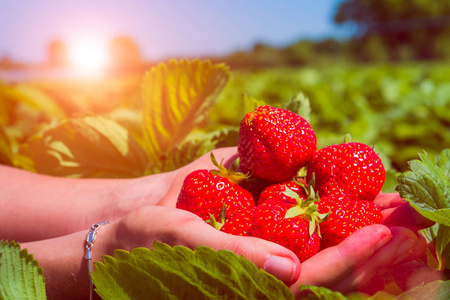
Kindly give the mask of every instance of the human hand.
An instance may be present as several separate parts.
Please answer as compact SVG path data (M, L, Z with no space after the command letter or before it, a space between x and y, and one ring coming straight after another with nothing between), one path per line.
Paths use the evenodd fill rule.
M424 255L427 246L424 238L415 231L430 226L434 223L423 217L401 199L398 193L380 193L374 201L382 209L383 224L367 226L355 232L338 245L324 250L302 263L300 279L290 287L294 294L298 294L301 283L327 287L331 289L343 292L358 291L373 293L384 288L385 282L384 276L388 275L399 270L401 266L410 262Z
M423 255L426 249L426 244L423 238L408 229L401 227L395 227L389 228L383 225L370 225L355 232L338 245L323 250L301 264L301 274L298 281L290 287L294 295L298 295L300 284L307 284L326 287L338 291L344 292L359 291L371 293L381 290L384 286L383 276L398 264L410 261Z
M383 224L387 226L400 226L408 228L414 231L430 227L430 226L434 225L434 222L424 217L413 208L408 202L401 198L399 193L380 193L374 201L374 203L381 207Z
M216 250L227 249L252 261L256 266L265 270L284 282L289 286L297 280L300 273L300 261L293 252L277 244L261 239L253 237L236 236L219 231L203 221L200 217L187 211L170 207L160 206L147 206L138 209L102 228L102 237L96 241L96 256L93 260L100 260L101 256L105 254L112 255L115 249L131 250L137 247L145 247L151 249L154 241L159 241L172 246L182 245L192 249L198 246L206 246Z
M169 187L165 196L157 203L160 205L174 207L176 206L177 198L183 183L183 182L187 175L194 171L204 169L210 170L216 168L212 162L210 156L211 152L209 152L185 166L174 171L170 172L170 182ZM223 148L219 148L212 151L212 152L219 163L223 160L223 165L228 167L236 160L238 156L237 151L237 147L227 147Z

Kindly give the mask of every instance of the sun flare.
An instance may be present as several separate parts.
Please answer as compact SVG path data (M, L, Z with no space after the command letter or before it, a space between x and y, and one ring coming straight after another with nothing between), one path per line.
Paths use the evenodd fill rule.
M86 75L97 75L101 73L106 68L109 63L109 54L107 44L99 40L93 39L86 39L75 42L69 49L69 59L72 66L77 71Z

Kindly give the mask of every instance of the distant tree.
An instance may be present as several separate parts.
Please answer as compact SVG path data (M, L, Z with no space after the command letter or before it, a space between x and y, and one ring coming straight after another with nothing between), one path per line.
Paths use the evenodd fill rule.
M51 41L50 41L47 47L47 56L49 65L53 67L62 67L67 66L68 62L68 57L66 44L61 40L59 39L55 39Z
M6 55L4 55L0 60L0 68L11 68L9 67L14 66L14 63L10 57Z
M358 30L353 41L357 50L362 55L366 55L360 48L365 44L381 45L386 48L391 59L399 59L412 56L419 59L441 58L446 56L448 51L444 51L442 45L450 44L450 1L399 0L345 0L340 3L333 20L338 24L351 23L356 24ZM374 55L374 51L366 49Z
M142 59L139 47L132 38L125 36L121 36L113 39L110 44L110 52L112 60L112 64L117 68L122 69L135 67L142 63Z
M256 67L266 67L283 65L285 62L285 58L282 52L277 48L267 44L259 42L255 44L251 53L251 56Z
M314 47L314 43L309 40L301 40L297 42L290 45L284 49L284 54L291 65L302 65L313 62L315 60Z

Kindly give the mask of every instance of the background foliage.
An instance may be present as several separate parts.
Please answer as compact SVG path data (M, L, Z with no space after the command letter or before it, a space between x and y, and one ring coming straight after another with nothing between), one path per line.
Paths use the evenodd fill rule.
M0 84L0 162L35 172L60 176L87 177L134 177L175 169L189 162L215 147L236 145L239 122L246 112L263 103L281 107L293 97L300 95L309 99L311 110L309 120L317 134L319 148L341 142L345 133L350 133L354 140L374 146L380 154L387 169L394 173L407 171L407 162L423 151L433 155L450 146L450 80L450 69L439 63L378 64L366 65L336 64L323 69L319 66L230 71L225 64L213 64L208 61L173 61L151 68L144 77L133 75L109 78L101 82L69 81L37 81L14 84Z

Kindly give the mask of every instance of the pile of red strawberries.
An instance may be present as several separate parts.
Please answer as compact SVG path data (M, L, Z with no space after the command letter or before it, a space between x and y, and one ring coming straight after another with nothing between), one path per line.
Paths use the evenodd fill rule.
M198 170L191 173L186 177L177 200L177 207L194 213L219 230L230 234L254 236L280 244L292 250L302 262L322 249L336 245L356 230L365 226L382 222L380 208L372 202L380 192L385 180L385 170L380 159L371 147L361 143L347 142L337 145L333 145L317 150L317 142L315 132L307 121L300 116L287 110L268 106L261 106L246 114L240 124L238 147L240 173L233 164L228 170L211 155L217 170Z

